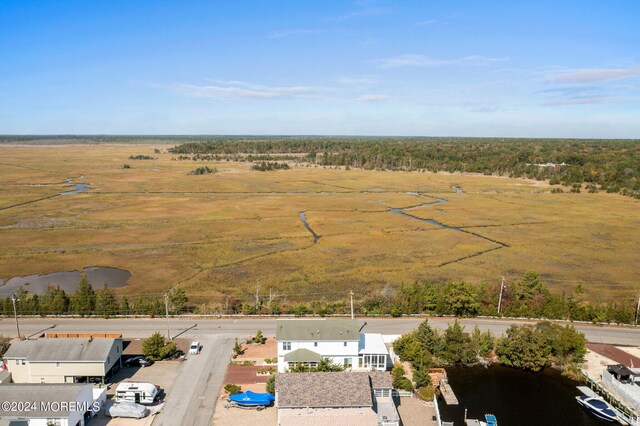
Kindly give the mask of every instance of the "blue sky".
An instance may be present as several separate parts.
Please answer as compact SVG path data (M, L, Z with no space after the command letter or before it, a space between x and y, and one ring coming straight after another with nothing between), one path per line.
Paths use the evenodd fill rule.
M640 1L600 1L324 1L0 1L0 134L298 134L546 137L640 138Z

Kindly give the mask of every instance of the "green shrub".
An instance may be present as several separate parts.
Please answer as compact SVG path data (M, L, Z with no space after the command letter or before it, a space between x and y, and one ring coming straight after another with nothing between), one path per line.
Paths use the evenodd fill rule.
M237 394L242 393L242 391L241 387L235 384L226 384L224 387L225 391L230 395L234 395Z
M428 385L430 386L419 387L416 392L417 396L421 399L425 401L432 401L434 397L435 393L435 387L432 385Z

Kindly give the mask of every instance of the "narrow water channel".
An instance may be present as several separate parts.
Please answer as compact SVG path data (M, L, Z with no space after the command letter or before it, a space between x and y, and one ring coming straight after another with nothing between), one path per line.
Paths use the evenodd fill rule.
M306 212L300 212L299 215L301 221L305 227L312 235L314 239L314 243L315 243L319 240L320 236L316 234L312 228L311 228L306 219Z

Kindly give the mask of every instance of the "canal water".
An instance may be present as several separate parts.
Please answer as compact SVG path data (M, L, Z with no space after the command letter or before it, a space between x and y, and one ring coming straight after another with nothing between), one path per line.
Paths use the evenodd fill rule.
M484 413L496 414L499 426L581 426L612 425L595 417L576 402L575 396L582 394L575 387L581 384L563 377L557 370L549 369L536 373L499 366L486 367L474 367L446 368L449 382L459 401L459 406L448 406L441 398L438 403L443 421L453 421L456 426L464 426L464 409L468 409L467 418L484 419Z

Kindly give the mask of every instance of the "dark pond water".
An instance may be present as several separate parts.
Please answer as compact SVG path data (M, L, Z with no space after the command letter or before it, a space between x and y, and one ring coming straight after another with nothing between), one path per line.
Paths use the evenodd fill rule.
M11 278L5 283L0 279L0 296L4 297L12 295L21 286L30 293L41 295L45 293L49 284L56 286L60 286L67 294L74 293L81 278L82 272L86 273L89 281L94 289L101 289L106 282L109 288L123 287L131 277L131 273L122 269L107 267L89 267L82 270L84 271L75 271L57 272L44 275L33 275Z
M484 413L496 414L499 426L583 426L610 425L611 423L601 421L589 413L575 401L575 396L582 394L575 388L580 384L564 377L556 370L548 369L538 373L534 373L498 366L489 367L447 368L449 382L459 401L459 406L447 406L442 400L438 401L443 421L453 421L455 425L464 425L464 409L468 410L468 418L484 419Z

